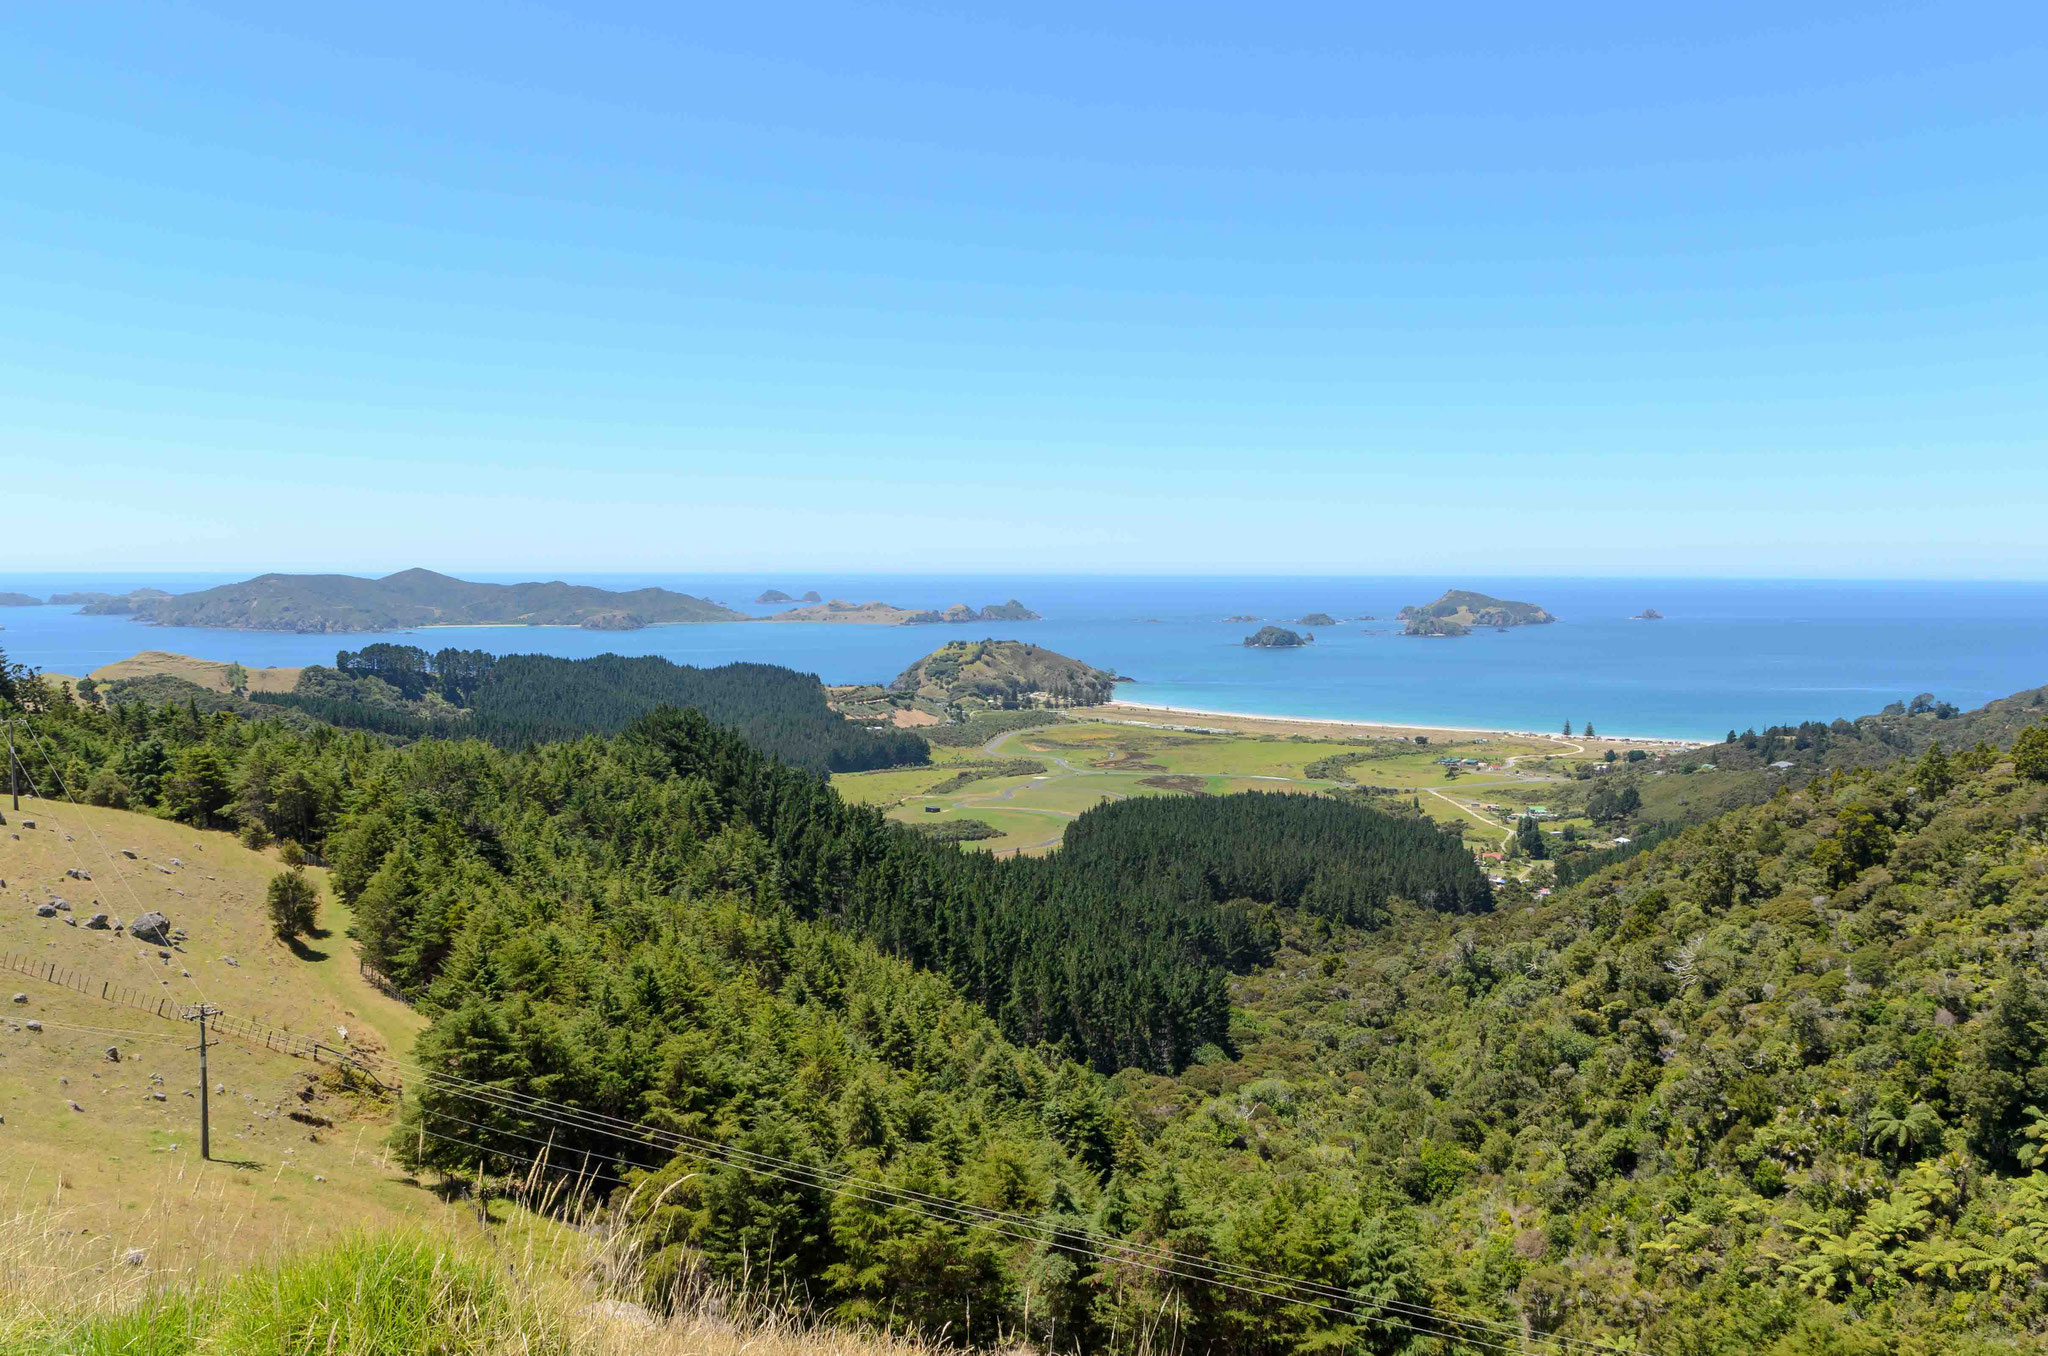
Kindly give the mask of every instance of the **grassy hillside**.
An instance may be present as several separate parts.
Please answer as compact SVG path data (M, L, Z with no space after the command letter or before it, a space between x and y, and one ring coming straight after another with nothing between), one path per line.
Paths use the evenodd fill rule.
M211 1051L214 1163L197 1157L195 1029L11 970L0 972L0 1097L12 1197L3 1208L39 1212L50 1263L81 1271L140 1247L165 1275L202 1263L231 1265L352 1228L423 1218L442 1209L432 1196L407 1182L383 1150L398 1107L354 1089L331 1067L267 1052L262 1044L229 1038ZM294 951L275 940L264 914L264 889L280 868L274 854L250 851L230 836L135 814L26 798L0 835L0 952L168 1000L174 1007L209 1000L234 1015L343 1044L372 1057L407 1054L423 1020L374 989L357 972L346 912L330 899L322 904L320 936ZM125 921L153 908L189 934L180 946L166 949L82 925L97 910ZM36 907L55 896L72 904L55 918L37 917Z
M97 683L111 683L123 680L161 675L176 678L217 693L246 692L287 692L293 689L302 671L301 667L270 667L248 668L232 663L202 659L158 650L145 650L131 657L94 669L90 675Z

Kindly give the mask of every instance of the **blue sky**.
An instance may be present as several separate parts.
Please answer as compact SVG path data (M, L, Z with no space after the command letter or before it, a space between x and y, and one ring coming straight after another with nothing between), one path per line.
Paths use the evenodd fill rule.
M10 552L49 568L1090 570L2048 577L2048 11L2039 5L1405 6L478 6L16 5L0 18L0 464Z

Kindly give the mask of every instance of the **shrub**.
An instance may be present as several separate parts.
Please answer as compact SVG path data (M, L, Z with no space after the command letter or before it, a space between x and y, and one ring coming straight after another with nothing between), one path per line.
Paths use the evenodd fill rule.
M277 935L282 939L293 939L311 931L314 926L318 900L317 890L305 875L302 868L295 867L272 878L267 891L267 908Z
M111 767L102 767L91 776L86 789L86 799L91 804L102 807L124 810L130 809L133 802L133 793L127 782Z

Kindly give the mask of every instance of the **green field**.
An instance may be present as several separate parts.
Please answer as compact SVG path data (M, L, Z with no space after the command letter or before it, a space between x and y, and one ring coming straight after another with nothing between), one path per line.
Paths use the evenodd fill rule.
M1079 713L1053 725L1013 731L968 748L936 746L931 767L838 775L832 783L850 801L883 807L893 820L934 823L965 813L1004 830L1003 836L964 845L997 852L1050 850L1066 822L1107 799L1173 794L1316 793L1343 786L1392 787L1419 799L1425 812L1440 822L1457 824L1474 849L1496 849L1525 806L1557 799L1561 769L1552 760L1561 750L1553 741L1513 736L1432 736L1429 744L1343 733L1178 730ZM965 765L1021 758L1044 763L1044 774L986 778L950 787ZM1462 767L1458 776L1446 777L1441 758L1479 759L1491 768Z
M888 812L888 818L904 823L939 823L962 818L977 819L1003 831L1002 837L977 840L963 844L964 848L1002 853L1028 849L1044 850L1055 843L1073 816L1049 810L990 807L959 808L943 807L933 814L918 807L904 807Z

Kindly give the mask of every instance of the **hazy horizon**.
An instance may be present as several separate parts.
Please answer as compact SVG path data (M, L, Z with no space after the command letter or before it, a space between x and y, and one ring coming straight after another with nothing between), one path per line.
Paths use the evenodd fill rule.
M253 567L142 564L120 569L46 569L0 573L0 588L26 583L135 580L145 587L149 577L208 581L203 588L267 575L333 575L376 579L418 568L465 580L490 583L559 581L621 587L620 581L728 580L769 587L809 588L808 579L936 581L940 580L1298 580L1302 581L1379 580L1439 581L1445 589L1502 581L1668 582L1842 585L2048 585L2048 575L1864 575L1553 571L1516 573L1450 566L1428 570L1063 570L1029 567L1010 569L851 569L766 566L689 569L658 567L499 568L453 565Z

